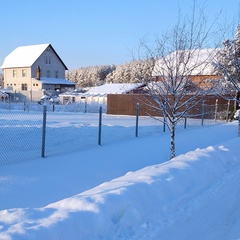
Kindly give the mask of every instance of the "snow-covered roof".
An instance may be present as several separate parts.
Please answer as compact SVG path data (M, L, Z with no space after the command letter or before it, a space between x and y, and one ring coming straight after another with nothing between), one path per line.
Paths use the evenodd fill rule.
M22 46L17 48L10 53L5 59L3 65L2 64L1 68L23 67L27 67L32 66L32 65L38 58L43 52L50 44L40 44L38 45Z
M42 82L42 84L58 84L71 85L75 85L75 83L67 80L65 79L58 78L54 78L40 77L42 78L38 81Z
M85 92L77 92L76 90L73 92L66 92L59 95L65 96L68 95L77 95L85 97L90 96L105 96L108 94L123 94L131 91L135 89L144 85L145 84L139 83L109 83L111 84L106 84L99 86L90 88Z
M34 63L46 49L50 46L53 50L57 56L63 64L67 71L67 68L60 58L51 45L52 44L37 44L39 45L34 45L24 46L18 47L9 54L5 59L1 68L10 68L25 67L29 67L33 65Z
M220 49L215 49L208 48L206 49L182 50L176 51L163 58L159 59L156 63L154 67L152 75L153 77L167 75L171 74L176 74L188 76L205 75L215 75L215 71L214 67L212 63L216 59Z
M111 84L106 84L99 86L91 88L86 92L89 94L121 94L126 93L135 89L143 85L144 84L138 83L109 83Z

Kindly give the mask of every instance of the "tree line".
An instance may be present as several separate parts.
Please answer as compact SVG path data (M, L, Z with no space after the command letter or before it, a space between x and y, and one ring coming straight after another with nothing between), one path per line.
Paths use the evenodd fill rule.
M135 60L128 63L125 63L121 65L108 65L96 66L82 67L77 69L71 70L66 73L66 79L76 83L76 87L79 88L97 86L101 85L105 83L132 83L143 82L152 80L152 72L156 61L152 58L145 60Z

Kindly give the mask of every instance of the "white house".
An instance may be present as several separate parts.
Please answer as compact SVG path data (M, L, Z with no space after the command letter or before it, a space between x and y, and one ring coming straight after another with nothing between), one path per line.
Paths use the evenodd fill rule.
M33 101L39 100L43 94L53 95L56 91L59 92L63 92L67 91L74 90L76 84L65 79L65 71L68 70L66 66L62 60L54 49L51 44L40 44L38 45L22 46L17 48L8 55L5 59L1 67L3 69L4 77L4 88L10 90L15 94L21 95L30 100Z

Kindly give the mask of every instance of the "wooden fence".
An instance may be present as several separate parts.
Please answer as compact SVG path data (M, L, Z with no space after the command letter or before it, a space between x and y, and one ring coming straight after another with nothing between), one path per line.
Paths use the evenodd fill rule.
M153 103L149 96L141 94L108 94L107 99L107 114L126 115L136 115L136 104L139 103L140 107L138 112L140 116L145 116L149 115L154 116L162 116L162 112L158 111L153 111L155 110L148 105L150 104L144 104L151 101L153 105L157 104ZM217 118L223 118L230 117L234 113L235 105L235 101L229 101L225 99L215 95L209 95L204 98L204 102L200 101L189 113L189 117L190 116L198 118L201 118L204 111L204 117L209 119L213 119L217 113Z

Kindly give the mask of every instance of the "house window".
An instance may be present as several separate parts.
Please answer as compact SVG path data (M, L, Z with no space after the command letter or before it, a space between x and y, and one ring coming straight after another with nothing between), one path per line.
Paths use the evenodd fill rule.
M21 87L22 91L27 91L27 84L22 84Z
M57 71L55 71L55 78L58 78L59 72Z
M47 70L46 76L48 77L46 78L50 78L50 70Z
M45 57L45 61L46 65L50 65L51 64L51 60L50 57Z
M17 76L17 70L13 70L13 77L16 78Z
M22 76L24 79L27 75L27 73L26 69L22 69Z

